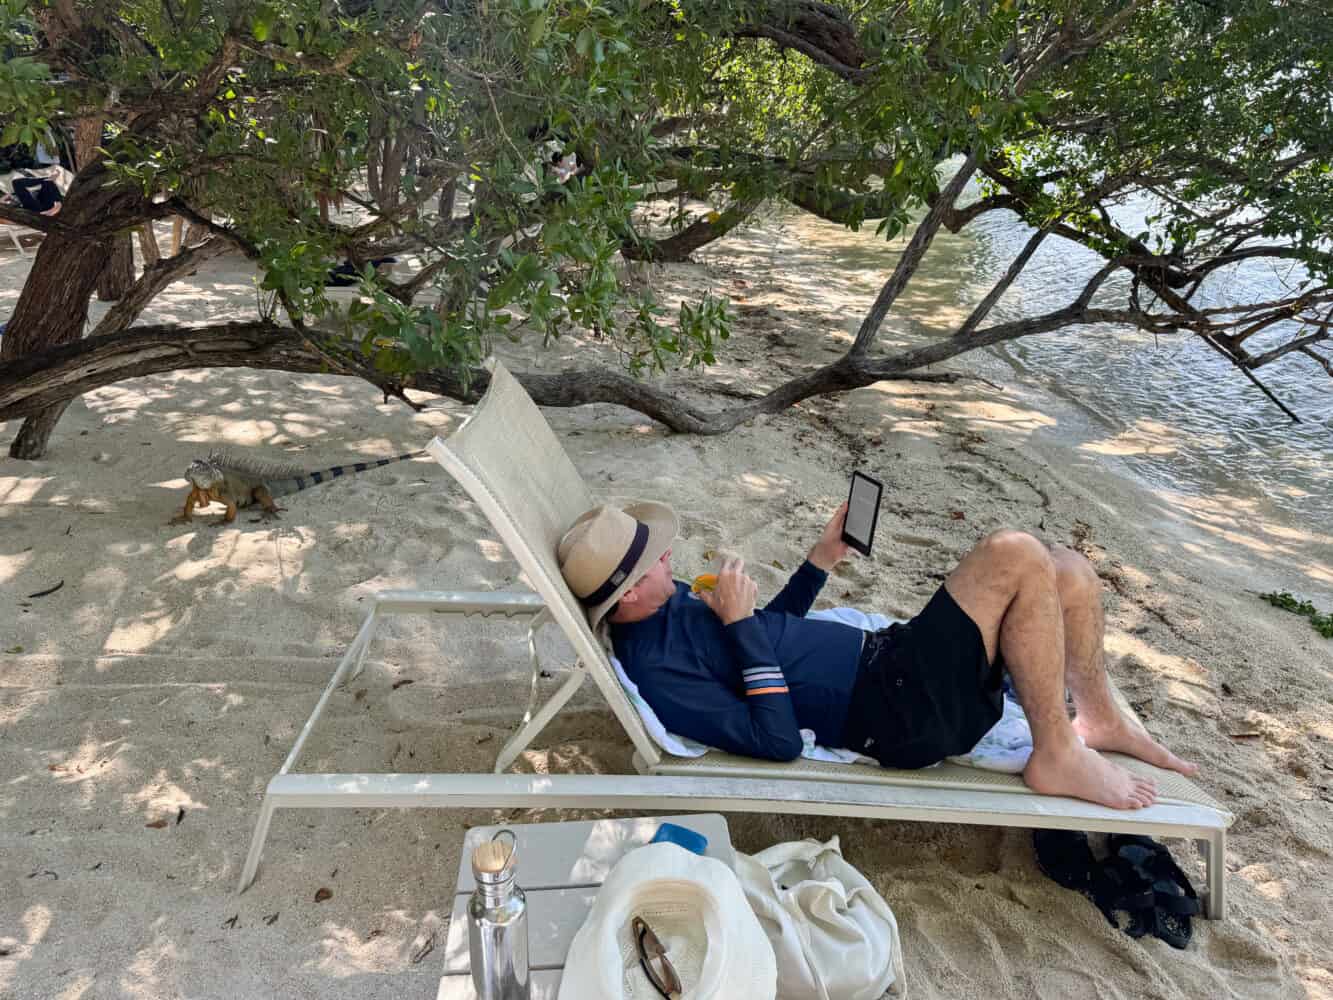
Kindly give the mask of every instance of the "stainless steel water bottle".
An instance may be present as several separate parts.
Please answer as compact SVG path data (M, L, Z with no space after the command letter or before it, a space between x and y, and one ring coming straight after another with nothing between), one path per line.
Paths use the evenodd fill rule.
M472 976L479 1000L529 1000L529 959L526 898L515 880L516 843L512 831L502 830L491 840L474 849L471 859L472 872L477 886L470 899L467 912Z

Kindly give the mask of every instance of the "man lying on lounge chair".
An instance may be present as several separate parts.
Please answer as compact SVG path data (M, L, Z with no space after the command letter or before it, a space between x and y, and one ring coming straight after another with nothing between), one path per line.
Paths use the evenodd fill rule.
M1103 665L1103 620L1099 580L1086 558L1066 548L1050 550L1033 536L1016 530L995 531L968 553L915 619L870 633L839 623L804 618L832 568L849 554L841 536L846 504L837 511L804 561L773 601L756 610L757 587L737 558L724 561L715 589L694 595L689 585L671 578L670 547L679 525L668 506L649 502L618 509L603 505L583 514L560 541L557 556L566 581L585 607L594 630L606 620L615 653L667 729L728 752L773 760L794 760L802 751L801 728L812 729L819 744L856 750L894 768L920 768L969 751L1002 715L1002 673L1009 672L1032 729L1034 748L1022 778L1033 790L1128 809L1150 806L1156 798L1155 782L1117 766L1093 750L1115 750L1190 776L1198 769L1169 752L1115 706ZM1077 715L1071 722L1066 710L1065 689L1072 694Z
M32 212L52 216L59 213L66 192L73 178L71 173L58 165L20 171L0 181L0 186L7 185L12 193L0 196L0 202L12 204Z

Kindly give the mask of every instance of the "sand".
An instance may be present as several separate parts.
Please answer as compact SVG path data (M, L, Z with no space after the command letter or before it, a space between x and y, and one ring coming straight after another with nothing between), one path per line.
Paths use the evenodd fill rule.
M185 465L214 444L318 466L412 450L463 420L467 407L441 400L419 414L341 378L216 369L127 381L75 401L41 462L0 461L0 996L18 998L434 997L463 829L478 822L554 819L554 813L393 811L279 812L256 885L239 897L234 890L260 799L360 621L367 595L386 587L493 589L518 584L518 571L475 507L433 462L403 463L292 496L280 522L215 525L217 507L190 527L166 523L182 503ZM799 561L859 466L889 482L875 558L848 563L828 584L823 601L907 616L920 608L958 557L990 529L1014 525L1085 550L1106 582L1108 668L1152 731L1203 766L1202 785L1236 812L1228 859L1231 918L1221 925L1198 920L1189 950L1129 938L1037 871L1026 831L785 816L731 816L732 840L752 851L786 839L840 835L848 858L871 877L898 914L913 998L1332 997L1333 644L1253 592L1288 588L1333 604L1333 524L1291 524L1245 494L1191 498L1148 489L1115 464L1134 436L1090 434L1059 401L1009 376L1002 391L975 380L952 385L891 383L809 403L714 439L673 436L640 415L608 404L547 413L581 473L609 501L658 496L675 504L685 527L674 553L677 576L698 571L711 547L743 550L763 593L772 593ZM496 623L394 625L352 690L335 693L301 763L310 770L486 771L527 694L523 631ZM733 295L740 319L717 372L749 388L835 355L875 290L818 270L818 248L772 226L749 231L699 262L649 276L667 299L705 287ZM598 695L586 690L517 766L527 770L627 772L630 750ZM245 262L227 256L164 295L147 318L202 320L253 313L253 284ZM959 309L946 265L893 318L885 340L909 342L941 311ZM502 344L514 368L565 367L601 347L567 339L548 352ZM0 299L14 300L28 265L11 253L0 256ZM961 359L951 370L996 373L983 359ZM1193 849L1177 841L1177 856L1200 881ZM564 656L563 641L547 636L547 656ZM688 374L666 379L689 394Z

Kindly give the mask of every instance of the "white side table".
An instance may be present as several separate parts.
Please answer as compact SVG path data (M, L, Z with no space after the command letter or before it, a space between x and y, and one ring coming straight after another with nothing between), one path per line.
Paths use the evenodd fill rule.
M556 1000L564 963L573 937L584 922L603 880L619 859L633 849L649 842L661 824L667 821L703 834L708 840L706 854L733 868L734 860L726 819L718 814L693 814L689 815L591 821L480 827L469 829L465 836L437 1000L476 1000L471 974L465 906L475 886L470 869L471 850L501 829L512 829L517 841L517 882L526 894L528 906L529 961L532 985L531 1000Z

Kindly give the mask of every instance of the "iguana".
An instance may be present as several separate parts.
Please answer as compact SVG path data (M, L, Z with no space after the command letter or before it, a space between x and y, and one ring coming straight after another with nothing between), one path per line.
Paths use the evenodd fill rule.
M297 466L258 462L216 451L204 459L195 459L184 474L191 486L183 511L170 523L189 523L194 507L206 507L212 502L223 503L227 509L221 523L232 523L239 509L258 503L263 509L266 517L275 517L284 509L276 505L275 498L293 493L341 476L424 456L424 450L385 459L364 461L309 472Z

